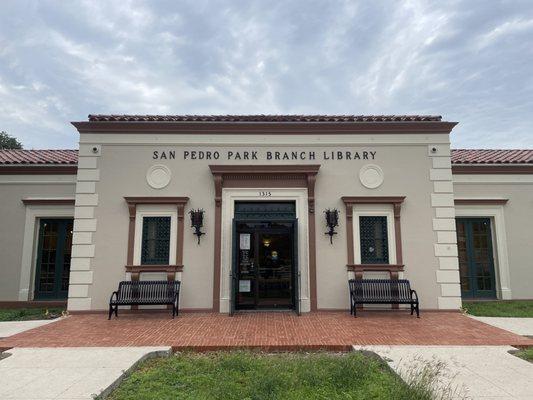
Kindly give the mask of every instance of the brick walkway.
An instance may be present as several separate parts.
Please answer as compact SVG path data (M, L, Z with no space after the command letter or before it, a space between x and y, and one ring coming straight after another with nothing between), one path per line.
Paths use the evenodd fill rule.
M352 345L502 345L533 346L533 340L522 337L464 316L458 313L432 312L423 312L419 320L405 312L375 312L365 311L356 320L346 312L321 312L308 314L298 317L291 313L244 313L231 317L219 314L197 313L183 313L173 321L167 313L122 314L119 318L108 321L104 314L74 315L56 323L41 327L0 340L0 348L21 347L127 346L171 346L176 350L190 348L198 350L210 350L237 347L260 348L266 350L318 349L347 350Z

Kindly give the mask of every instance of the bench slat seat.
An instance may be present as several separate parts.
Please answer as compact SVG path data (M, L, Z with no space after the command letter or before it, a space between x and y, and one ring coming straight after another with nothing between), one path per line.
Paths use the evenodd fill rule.
M350 303L350 310L352 315L356 316L356 311L357 305L368 304L409 304L411 307L411 316L415 310L419 318L419 302L417 292L411 289L410 282L406 279L349 279Z
M113 313L118 317L118 306L135 305L172 305L173 317L178 314L179 294L181 281L170 281L162 280L160 281L123 281L119 283L118 290L112 293L109 304L109 320Z

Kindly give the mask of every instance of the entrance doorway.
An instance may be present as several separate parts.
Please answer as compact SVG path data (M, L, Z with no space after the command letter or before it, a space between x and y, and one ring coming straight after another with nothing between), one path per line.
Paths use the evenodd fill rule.
M41 219L39 229L39 239L35 279L35 285L34 300L57 300L66 299L68 295L71 255L73 222L72 219Z
M461 289L463 298L495 298L496 294L494 264L491 228L491 220L488 218L457 218L456 223Z
M294 202L235 202L235 218L233 222L233 255L231 299L230 314L237 310L283 309L299 311L298 275L297 260L297 222Z

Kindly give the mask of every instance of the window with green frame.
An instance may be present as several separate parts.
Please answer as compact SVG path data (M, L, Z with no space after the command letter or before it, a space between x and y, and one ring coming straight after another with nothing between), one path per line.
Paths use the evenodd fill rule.
M170 236L171 230L171 217L143 217L142 243L141 254L141 265L169 265Z
M361 262L363 264L389 264L388 244L387 221L387 216L359 216L360 236Z

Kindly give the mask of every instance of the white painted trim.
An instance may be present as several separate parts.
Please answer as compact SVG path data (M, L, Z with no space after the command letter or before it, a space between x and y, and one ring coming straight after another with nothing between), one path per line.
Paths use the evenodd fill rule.
M495 265L496 279L498 298L505 299L512 299L512 294L510 283L510 274L508 258L507 241L504 214L504 205L485 205L481 206L469 205L456 205L456 217L480 217L491 218L492 222L492 236Z
M353 244L354 252L354 264L361 264L360 237L360 231L359 216L385 216L387 219L387 234L389 258L389 264L397 264L396 253L396 247L394 223L394 215L393 206L389 204L355 204L353 207L353 234L354 240Z
M453 174L453 181L454 185L457 184L503 184L533 184L533 174Z
M232 252L231 246L232 242L232 222L234 214L234 205L235 201L296 201L296 216L298 219L298 266L300 274L300 306L302 312L310 312L309 265L308 219L307 188L271 188L265 187L260 189L240 188L225 188L222 192L222 206L221 253L220 312L225 313L229 312L231 262ZM260 197L259 191L267 191L272 194L268 198Z
M171 205L159 205L155 204L151 205L144 205L141 204L136 207L135 234L134 245L134 255L133 259L134 265L140 265L141 261L142 232L143 228L143 217L171 217L171 221L169 259L169 264L172 265L176 263L177 237L177 210L175 206Z
M35 273L35 269L37 254L39 224L39 220L43 218L74 218L74 205L26 205L26 211L21 262L20 271L20 279L18 301L27 301L33 299Z

